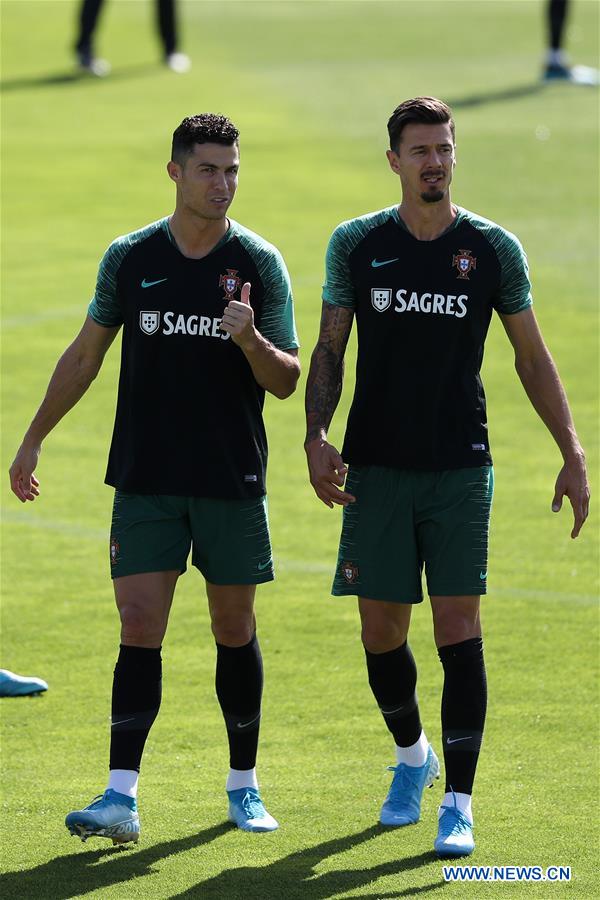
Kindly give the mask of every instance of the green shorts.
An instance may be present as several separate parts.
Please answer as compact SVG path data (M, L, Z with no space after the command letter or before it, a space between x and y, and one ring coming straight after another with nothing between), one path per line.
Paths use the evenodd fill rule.
M149 572L173 570L184 572L191 547L193 565L200 570L208 582L219 585L263 583L274 579L266 497L234 500L157 495L131 494L115 491L110 543L110 562L112 578Z
M382 467L350 467L345 489L356 497L356 502L344 508L342 533L336 571L332 591L334 595L357 595L365 598L404 603L417 603L423 600L421 577L424 568L429 596L481 595L486 593L489 523L494 481L492 466L433 472L408 471Z

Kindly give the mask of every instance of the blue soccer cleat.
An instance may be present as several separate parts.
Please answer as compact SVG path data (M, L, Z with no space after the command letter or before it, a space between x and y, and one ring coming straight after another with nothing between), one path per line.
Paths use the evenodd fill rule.
M561 63L549 63L543 73L543 81L548 82L564 81L577 85L591 87L600 85L600 72L596 69L591 67L579 65L573 66L568 66Z
M434 842L434 849L439 857L458 857L470 855L475 847L473 835L473 825L465 815L458 809L455 796L453 792L454 806L441 806L442 814L439 819L438 834Z
M276 830L279 826L277 821L266 811L257 789L251 787L247 787L227 792L229 800L229 809L228 816L229 820L237 825L240 829L251 832L267 832Z
M97 836L111 838L114 844L120 844L139 841L140 823L135 799L108 788L103 794L98 796L84 809L69 813L64 822L72 835L79 836L84 843L91 836Z
M382 825L398 827L416 823L420 817L421 798L425 787L431 787L435 779L439 777L440 768L438 759L430 745L424 766L414 767L402 764L389 768L394 774L388 795L382 807L379 820Z
M48 684L43 680L39 678L31 676L23 676L17 675L7 670L0 669L0 697L35 695L48 690Z

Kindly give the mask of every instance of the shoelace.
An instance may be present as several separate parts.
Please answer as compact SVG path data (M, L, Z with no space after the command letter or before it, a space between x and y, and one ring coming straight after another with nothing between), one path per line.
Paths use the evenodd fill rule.
M441 806L440 808L445 811L449 812L453 814L454 821L451 820L443 829L443 833L445 837L454 834L468 834L472 829L472 825L464 815L455 807Z
M266 814L262 801L256 796L250 793L246 793L242 800L242 806L250 819L264 818Z
M390 766L387 768L395 774L390 789L389 796L390 800L394 801L405 800L407 792L413 788L418 787L418 777L410 772L410 768L401 763L398 767Z

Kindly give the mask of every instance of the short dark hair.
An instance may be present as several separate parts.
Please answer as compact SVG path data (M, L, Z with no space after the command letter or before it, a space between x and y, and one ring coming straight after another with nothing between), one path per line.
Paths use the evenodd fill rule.
M171 160L183 164L188 156L193 152L195 144L214 143L225 145L232 145L238 141L239 132L230 119L222 115L211 113L201 113L184 119L173 134Z
M429 97L419 97L404 101L395 109L387 123L391 150L397 151L400 143L403 129L409 124L415 123L424 124L445 124L449 122L453 141L455 140L455 127L451 109L447 104L437 98Z

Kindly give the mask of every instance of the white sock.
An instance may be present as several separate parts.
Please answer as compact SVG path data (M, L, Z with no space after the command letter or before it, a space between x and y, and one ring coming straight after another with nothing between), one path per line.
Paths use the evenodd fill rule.
M424 765L426 761L429 747L429 743L423 730L420 736L416 743L408 747L398 747L396 744L396 754L397 764L404 764L413 767L419 767Z
M230 769L227 779L226 786L226 790L229 791L236 790L247 787L258 789L258 784L256 774L256 768L246 770L242 770Z
M561 49L554 50L550 48L547 53L547 65L567 65L567 58L565 52Z
M115 769L110 771L109 775L108 788L133 798L137 798L139 772L135 770L129 770Z
M452 791L445 794L442 802L442 806L454 807L454 797L456 800L456 806L467 818L472 825L473 821L471 802L471 795L463 793L455 792ZM442 815L442 810L441 807L438 811L438 817Z

